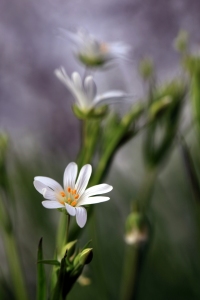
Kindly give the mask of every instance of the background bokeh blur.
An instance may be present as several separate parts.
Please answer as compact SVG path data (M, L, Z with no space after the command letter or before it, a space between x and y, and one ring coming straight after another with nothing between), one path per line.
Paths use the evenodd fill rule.
M49 258L53 255L56 230L59 212L44 209L41 204L41 197L34 189L32 184L34 176L38 175L52 177L61 183L64 169L68 162L75 160L80 144L80 124L71 111L72 96L54 75L54 70L63 64L68 74L78 70L83 76L84 70L72 54L69 41L60 36L58 28L73 29L79 27L84 27L98 38L107 41L123 41L133 46L128 59L118 62L113 68L96 72L95 77L99 93L112 89L122 89L134 95L133 101L138 100L145 92L138 70L138 63L146 54L154 59L157 72L157 80L160 84L165 80L169 80L180 73L179 55L173 50L172 42L181 28L189 31L193 45L199 44L200 13L200 2L196 0L143 1L135 0L86 1L74 0L62 1L44 0L40 1L10 0L0 0L0 130L6 131L10 137L10 147L8 161L10 180L14 193L8 205L14 218L19 247L31 299L35 299L35 278L37 243L43 235L45 257ZM199 251L195 221L195 209L192 196L181 160L179 150L175 147L157 182L150 211L154 233L142 270L137 296L139 300L149 299L170 300L200 299L200 272ZM118 299L118 289L122 270L124 250L124 222L130 208L130 202L137 193L144 172L141 145L142 136L138 136L119 151L113 163L106 182L114 186L110 202L95 206L96 225L93 232L98 246L98 252L94 254L94 260L85 272L92 280L92 284L86 287L75 285L68 299ZM4 248L0 239L1 277L3 299L12 299L12 288L8 280L8 272ZM196 165L200 166L199 152L195 135L192 131L188 137L192 154ZM124 112L129 109L130 103L116 104L113 109ZM92 236L89 229L82 238L83 243Z

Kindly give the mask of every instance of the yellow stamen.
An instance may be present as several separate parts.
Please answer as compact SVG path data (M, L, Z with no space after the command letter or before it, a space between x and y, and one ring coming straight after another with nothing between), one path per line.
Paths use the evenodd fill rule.
M71 201L70 197L69 199L68 197L67 202L70 203Z
M63 201L58 201L63 205L66 203Z
M79 197L79 195L78 194L73 198L78 199Z
M71 206L76 206L77 202L75 201L74 200L71 204Z
M60 194L63 198L64 197L66 196L64 192L60 192Z

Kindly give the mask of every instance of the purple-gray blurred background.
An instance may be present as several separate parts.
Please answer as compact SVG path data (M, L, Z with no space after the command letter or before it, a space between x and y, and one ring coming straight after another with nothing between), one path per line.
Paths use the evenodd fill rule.
M63 64L69 74L74 71L78 71L83 75L84 69L75 59L72 54L69 41L59 37L59 28L73 29L77 27L84 27L102 41L124 41L132 46L132 50L129 56L131 61L119 62L116 67L109 70L95 73L98 89L101 92L111 89L121 89L134 94L137 99L142 93L142 83L137 71L138 61L147 54L154 58L158 72L158 80L169 79L178 72L179 55L173 49L172 42L180 29L186 29L191 35L192 43L199 43L200 13L200 0L171 0L165 1L147 0L141 1L137 0L83 1L77 0L57 1L49 0L35 1L21 0L0 0L0 128L8 131L14 138L15 142L25 148L33 149L39 147L53 151L65 148L70 156L74 157L79 139L77 128L78 124L71 111L72 96L54 75L54 69Z

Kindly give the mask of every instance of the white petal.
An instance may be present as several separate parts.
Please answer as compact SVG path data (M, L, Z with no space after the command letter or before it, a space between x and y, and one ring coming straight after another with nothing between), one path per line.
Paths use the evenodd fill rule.
M102 196L98 196L94 197L84 198L78 202L78 206L86 205L95 204L107 201L111 198L103 196Z
M69 214L69 215L74 216L76 215L76 212L75 207L72 206L66 203L65 204L66 209Z
M54 191L41 182L36 180L33 183L37 191L42 194L45 199L57 201L56 194Z
M133 97L132 95L129 95L122 91L113 90L102 94L103 95L98 95L94 100L94 105L101 104L110 104L122 101L123 99Z
M57 201L50 201L46 200L48 201L42 201L42 205L46 208L51 209L55 209L64 207L65 206Z
M130 45L127 44L122 42L113 42L115 43L110 43L109 46L109 50L112 55L113 53L113 56L121 57L126 56L131 49Z
M38 176L34 178L34 180L39 181L44 184L48 187L57 192L63 191L63 189L59 183L54 180L50 178L41 176Z
M72 162L70 163L69 163L64 172L64 187L66 190L68 186L69 187L73 189L74 189L75 185L75 182L77 175L78 168L76 163Z
M68 76L63 67L59 68L61 69L57 69L53 72L55 72L55 74L60 81L65 85L72 94L77 102L80 104L79 101L80 96L80 92L81 92L79 88L77 91L77 88L74 83Z
M76 210L76 219L77 223L81 228L85 226L87 219L87 212L85 208L81 207L77 207L75 208Z
M59 67L61 68L55 70L54 72L58 79L70 89L70 90L73 89L73 85L70 79L65 71L66 70L62 67Z
M85 190L89 181L91 175L92 169L91 165L87 164L88 165L83 166L79 174L78 180L77 181L75 187L79 196L81 196Z
M60 28L58 29L60 34L62 35L60 36L66 37L70 40L76 45L79 46L82 42L82 41L80 37L77 32L73 33L75 32L69 31L63 28Z
M96 185L87 189L82 196L83 197L89 197L94 195L98 195L110 192L113 188L113 187L107 184L98 184L100 185Z
M73 72L71 76L73 82L75 87L77 87L75 88L81 90L83 89L81 75L80 77L79 73L75 72Z
M88 97L91 101L92 102L95 97L97 92L97 88L92 76L87 76L84 82L84 86L86 93Z

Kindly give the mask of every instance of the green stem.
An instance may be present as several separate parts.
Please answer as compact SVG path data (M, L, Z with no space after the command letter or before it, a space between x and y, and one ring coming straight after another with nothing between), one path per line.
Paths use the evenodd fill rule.
M11 275L12 280L15 293L16 299L21 300L25 300L29 299L27 295L21 268L19 261L18 253L15 240L12 234L10 234L4 233L4 243L7 256Z
M60 220L58 233L57 236L57 251L59 255L61 253L64 246L68 243L69 233L70 219L70 215L66 213L62 213Z
M138 249L137 245L127 245L125 251L125 260L123 272L123 279L121 287L121 291L120 298L121 300L132 299L132 293L135 287L136 280L135 279L136 275L137 263L138 253Z
M136 298L137 289L138 285L138 280L140 275L142 258L142 254L143 250L140 246L136 244L131 246L129 245L126 246L124 263L124 267L121 288L121 300L132 300ZM140 212L146 217L146 213L149 207L155 182L157 175L157 169L148 169L144 179L144 183L143 184L137 200L138 207ZM148 227L149 233L149 239L151 234L148 224L145 225ZM146 244L145 247L146 248L148 244Z
M95 174L92 179L90 185L94 185L99 183L100 182L107 171L114 156L119 147L120 143L122 142L123 138L126 134L127 133L132 122L139 116L140 116L143 111L143 107L139 106L138 107L134 107L134 109L129 113L124 116L119 125L117 131L113 137L107 145L104 151L102 156L99 161L98 165L95 171ZM136 133L134 132L133 131L132 136Z

